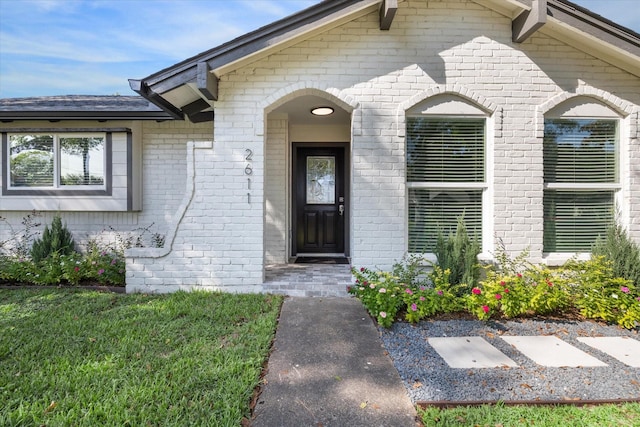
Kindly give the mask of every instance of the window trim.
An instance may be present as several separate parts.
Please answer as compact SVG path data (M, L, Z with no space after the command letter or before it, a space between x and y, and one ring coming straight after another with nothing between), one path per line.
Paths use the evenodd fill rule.
M481 228L479 235L482 253L486 251L490 244L487 237L488 212L489 214L488 206L492 204L490 190L490 180L493 179L493 171L490 170L489 165L492 160L492 151L490 141L493 131L491 115L487 114L429 114L427 110L421 113L411 113L405 114L405 128L410 118L421 118L449 120L468 120L472 119L484 121L484 150L483 154L484 168L484 181L480 182L452 182L408 181L407 153L408 137L408 133L405 129L405 181L407 200L406 237L407 239L406 244L407 248L410 246L409 225L409 189L450 190L481 190ZM424 252L428 259L432 256L434 256L434 252ZM457 94L452 94L456 98L460 98Z
M129 129L74 129L52 128L40 128L36 129L2 129L2 164L1 168L2 178L2 196L112 196L112 183L113 161L112 163L113 132L125 132L130 133ZM74 186L68 189L62 188L44 188L30 189L14 187L9 186L10 177L9 156L9 135L18 134L53 134L57 136L76 135L99 134L105 134L105 160L104 183L99 189L94 186L84 189ZM54 155L59 159L59 152L55 152Z
M580 182L575 183L565 182L544 182L544 174L543 177L543 201L545 196L544 195L547 190L554 190L578 192L603 191L613 191L613 196L614 212L618 212L621 206L620 199L623 188L622 165L622 156L623 138L622 130L624 118L619 116L610 106L604 106L616 115L606 116L596 116L592 115L578 116L558 114L544 114L542 122L543 124L543 144L544 144L546 120L607 120L616 122L616 151L615 156L616 178L617 182L594 182L590 183ZM571 251L569 252L559 251L544 251L544 230L545 220L543 217L543 239L542 254L547 263L551 265L562 263L573 256L578 256L580 260L592 252ZM574 98L556 105L552 110L562 106L569 101L577 105L582 104ZM543 155L542 161L544 166L545 159ZM543 203L543 212L545 208Z

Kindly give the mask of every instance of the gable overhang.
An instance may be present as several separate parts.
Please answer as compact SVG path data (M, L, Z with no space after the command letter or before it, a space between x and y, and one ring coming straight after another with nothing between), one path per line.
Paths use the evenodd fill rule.
M220 46L195 56L140 80L129 80L132 89L159 107L173 118L180 119L187 117L193 122L213 120L214 102L218 100L218 83L221 76L239 69L293 45L366 15L377 12L379 17L380 30L390 30L398 8L404 0L324 0L316 5L235 39ZM553 37L625 71L640 77L640 34L614 23L566 0L472 0L512 19L512 38L515 43L524 43L537 32Z
M579 6L566 1L548 0L548 22L540 31L544 34L562 41L575 48L587 53L636 76L640 77L640 34L634 32L603 18L595 16Z
M195 56L140 80L129 80L132 89L176 118L187 116L192 122L194 115L212 110L214 101L218 99L217 87L219 77L227 74L304 40L373 12L379 11L381 29L390 29L397 7L397 0L328 0L235 39L218 47ZM206 102L210 106L190 115L184 111L184 106L196 104L205 107L200 101Z
M44 120L52 122L69 121L93 121L138 120L142 121L146 120L161 121L172 120L173 118L157 106L138 96L100 95L68 95L64 96L50 96L0 99L0 122L4 123L17 121L38 120Z
M640 35L632 30L619 25L584 8L567 0L472 0L478 3L512 19L512 38L515 43L522 43L538 31L543 34L561 41L577 49L587 53L623 70L640 77Z

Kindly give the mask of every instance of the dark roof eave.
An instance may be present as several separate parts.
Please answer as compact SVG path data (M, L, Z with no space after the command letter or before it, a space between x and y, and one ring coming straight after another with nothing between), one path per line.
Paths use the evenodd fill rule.
M588 9L583 7L568 0L556 0L550 5L558 8L559 4L562 4L569 7L569 9L564 8L565 13L571 12L575 17L592 26L615 36L623 41L631 44L640 47L640 33L619 24L593 12Z
M207 62L213 69L269 46L271 39L295 30L348 7L359 3L364 0L326 0L290 16L274 22L207 51L194 56L142 79L142 81L156 92L161 94L173 88L195 80L197 73L197 63Z
M134 112L110 111L19 111L0 111L0 122L20 121L29 120L48 120L52 121L69 120L95 120L99 121L106 120L151 120L160 121L173 120L174 118L163 111L143 112L138 111Z
M180 110L174 106L175 111L171 111L166 104L170 104L161 95L184 84L196 81L198 64L205 63L212 69L218 68L269 47L280 37L366 0L325 0L302 11L246 34L219 46L194 56L140 80L132 80L147 89L148 93L136 91L145 98L175 116ZM585 31L584 26L592 30L588 32L604 41L624 50L630 55L639 56L640 38L639 34L604 18L567 0L548 0L548 16L557 17L580 30Z

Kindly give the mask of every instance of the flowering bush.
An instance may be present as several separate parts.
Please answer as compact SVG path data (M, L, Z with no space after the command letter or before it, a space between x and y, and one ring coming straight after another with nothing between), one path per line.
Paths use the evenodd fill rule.
M548 269L535 266L530 266L521 272L503 274L499 274L494 271L489 271L485 280L467 296L467 303L469 310L482 320L487 319L493 315L499 313L509 318L530 314L545 314L563 309L569 306L569 296L564 285L564 281L559 273Z
M439 313L444 313L458 311L463 308L460 303L461 300L457 297L457 286L450 284L449 276L450 270L443 270L438 266L434 266L432 271L429 275L429 285L420 285L416 287L407 287L402 295L406 310L405 319L411 323L415 323L423 319Z
M91 245L85 256L82 268L84 277L89 280L95 281L103 285L125 285L125 264L124 255L120 253L103 249L95 245Z
M488 268L485 279L462 296L458 287L450 284L449 276L450 272L435 265L428 276L428 280L419 284L401 282L397 275L385 272L377 272L364 268L352 270L357 283L349 291L359 298L367 309L382 327L388 327L395 321L398 313L404 311L406 321L414 323L439 313L455 312L464 309L483 321L498 315L510 318L527 315L542 315L550 313L560 313L572 308L577 309L586 318L600 319L631 329L640 326L640 293L630 280L615 277L610 262L603 257L593 257L590 261L582 262L572 260L562 268L552 269L523 262L521 257L509 261L508 268Z
M439 313L463 310L462 300L457 297L458 285L451 285L449 281L449 270L443 270L437 266L427 275L416 273L416 259L404 259L402 264L398 263L394 267L394 274L387 272L370 270L366 268L352 269L352 273L355 278L355 285L349 288L349 292L359 298L365 307L381 326L388 327L392 325L400 311L405 311L405 320L414 323L422 319ZM409 284L400 280L409 278L413 280Z
M613 276L612 262L601 256L597 256L586 262L577 262L573 261L567 264L567 268L571 273L575 296L575 305L583 316L587 318L601 319L630 329L636 327L640 324L640 296L631 280Z
M22 222L23 230L14 230L9 222L0 216L0 223L5 223L11 232L8 239L0 241L0 281L22 284L51 285L64 284L76 285L83 282L120 286L125 284L125 250L132 247L162 247L164 243L164 236L151 232L152 225L135 229L130 232L119 232L110 227L108 231L109 236L99 236L89 241L85 253L75 252L72 236L62 223L60 217L56 215L50 229L46 227L41 240L36 238L38 234L34 229L40 225L34 221L40 215L34 211L25 217ZM33 256L37 252L39 256ZM62 241L66 242L63 246Z
M388 272L378 272L363 268L358 270L353 267L352 274L356 278L355 285L349 288L349 292L359 298L368 311L377 321L381 326L388 327L393 323L398 312L402 305L401 293L405 289L404 285L399 283L397 278Z

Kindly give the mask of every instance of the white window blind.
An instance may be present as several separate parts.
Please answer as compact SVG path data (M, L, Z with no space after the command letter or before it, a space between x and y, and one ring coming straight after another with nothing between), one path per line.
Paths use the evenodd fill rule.
M105 135L96 136L70 136L51 134L15 134L9 136L9 183L11 188L75 188L100 187L104 186L106 171Z
M423 118L409 118L407 133L407 170L409 182L484 182L484 119L445 119Z
M9 149L10 175L10 185L16 187L50 187L54 185L54 139L53 135L15 135L11 136Z
M470 236L480 241L482 225L482 202L485 183L485 118L457 118L407 117L407 174L409 205L408 223L409 252L432 252L439 232L446 234L455 231L458 217L463 217Z
M606 229L614 222L615 204L615 193L618 187L618 143L617 120L603 119L546 119L544 141L544 237L543 248L544 252L589 252L597 237L606 233Z

